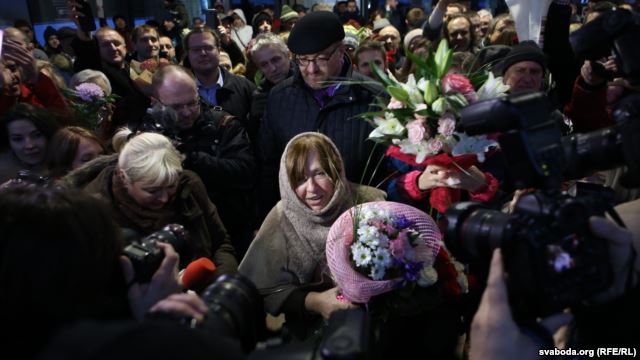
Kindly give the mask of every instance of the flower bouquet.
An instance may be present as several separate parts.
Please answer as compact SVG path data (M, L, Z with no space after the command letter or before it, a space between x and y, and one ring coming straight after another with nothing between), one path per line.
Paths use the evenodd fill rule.
M425 213L408 205L391 202L372 202L356 206L342 214L331 227L326 244L326 257L333 278L345 299L354 303L367 303L372 297L397 289L411 289L416 286L429 287L440 281L444 289L453 295L458 295L467 291L468 285L462 266L451 260L441 240L441 235L435 222Z
M79 84L72 90L64 91L71 107L82 120L86 122L86 126L92 130L97 131L110 121L111 110L110 105L116 102L119 96L115 94L106 95L102 88L96 84L87 82Z
M443 166L455 166L463 171L479 162L484 161L486 152L499 146L496 141L489 139L484 135L471 137L456 131L457 120L461 109L477 101L491 99L505 94L509 87L503 84L501 77L495 78L491 72L480 72L468 75L451 72L452 51L448 48L447 41L442 40L435 53L430 52L425 60L409 53L408 57L417 65L416 73L410 75L405 83L401 83L391 74L386 74L379 69L375 68L376 75L382 80L390 97L389 101L381 99L379 105L382 110L363 114L364 118L372 123L375 128L368 137L379 143L389 146L386 154L414 166L438 165ZM432 206L442 212L457 196L451 196L451 188L435 188L432 197Z
M152 95L151 85L153 76L160 67L170 64L169 60L162 58L157 59L148 59L142 62L134 60L130 61L130 78L145 95Z

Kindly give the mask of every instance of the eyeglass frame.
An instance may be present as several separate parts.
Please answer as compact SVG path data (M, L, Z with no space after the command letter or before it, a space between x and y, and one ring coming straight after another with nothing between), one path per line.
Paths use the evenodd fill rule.
M343 42L339 42L331 52L326 58L321 58L322 55L318 55L311 59L303 59L299 56L297 54L295 59L299 67L305 68L309 66L309 64L314 63L316 66L320 66L320 62L324 65L329 62L336 52L341 46Z
M198 94L193 102L184 104L179 104L169 105L164 103L159 99L157 99L158 102L164 106L171 109L176 112L178 112L185 108L189 110L195 110L199 108L201 104L201 96Z

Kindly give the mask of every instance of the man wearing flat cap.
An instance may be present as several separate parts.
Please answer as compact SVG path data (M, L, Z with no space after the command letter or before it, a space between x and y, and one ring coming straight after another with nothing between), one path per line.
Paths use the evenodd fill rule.
M374 110L371 105L375 100L375 95L383 95L383 88L377 84L372 84L371 79L352 71L352 63L347 55L343 41L345 33L338 16L330 12L319 11L310 13L301 18L293 29L288 39L288 47L294 55L298 69L293 76L285 80L272 89L268 97L259 137L261 173L259 190L261 215L264 216L279 199L278 180L277 176L281 155L288 141L299 133L310 131L318 131L330 137L338 147L344 160L346 175L350 181L360 183L373 143L366 140L373 127L358 115ZM374 156L372 161L375 165L379 158ZM372 172L373 165L367 171Z

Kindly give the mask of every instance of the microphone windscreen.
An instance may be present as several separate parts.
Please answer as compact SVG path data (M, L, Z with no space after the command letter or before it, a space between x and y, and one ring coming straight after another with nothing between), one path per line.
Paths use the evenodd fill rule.
M214 274L216 267L214 263L208 258L202 257L190 263L183 272L182 279L183 288L199 292L208 286L214 279Z

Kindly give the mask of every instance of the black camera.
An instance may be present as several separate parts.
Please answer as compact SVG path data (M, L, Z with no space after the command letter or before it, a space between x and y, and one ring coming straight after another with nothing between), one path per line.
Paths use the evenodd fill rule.
M637 118L640 113L640 98L632 96L625 99L616 108L614 115L616 122L614 126L585 134L575 134L563 137L557 121L549 119L550 105L548 98L541 92L531 92L478 102L461 110L460 129L470 135L493 133L499 133L498 141L502 147L510 178L516 188L537 188L549 192L559 193L563 180L580 178L596 171L606 170L625 165L628 171L622 178L623 185L630 187L640 185L640 142L634 139L640 135L640 122Z
M28 185L40 187L45 187L51 185L51 180L48 176L44 176L33 172L29 170L23 169L18 172L17 176L10 181L10 185Z
M125 247L124 253L131 261L135 271L136 281L140 283L146 283L150 282L153 275L156 272L164 258L164 251L156 246L156 242L170 243L178 253L182 250L187 242L188 234L182 225L176 224L169 224L162 229L151 234Z
M640 83L640 49L637 45L637 40L640 35L640 14L619 8L604 13L582 27L578 30L571 33L570 38L571 45L576 56L592 60L592 64L599 59L607 57L613 54L621 74L633 85ZM594 69L599 72L604 69Z
M244 351L248 353L254 349L259 337L266 331L262 297L253 283L245 277L239 274L230 275L226 274L221 276L202 293L202 298L210 310L202 323L191 326L199 328L209 333L239 340Z
M140 122L132 131L137 132L150 132L162 134L171 140L175 146L182 143L176 128L176 124L178 117L178 115L175 110L158 102L148 109L146 114Z
M498 247L502 250L505 269L509 275L508 284L511 305L516 319L529 319L554 313L578 303L607 288L611 282L611 271L608 260L607 242L590 234L588 220L591 215L602 216L609 205L602 197L573 197L566 195L558 197L547 196L541 192L532 192L521 197L512 215L485 208L479 203L465 202L455 204L446 211L447 227L447 244L452 252L462 259L470 262L479 261L487 266L493 249Z
M626 179L628 184L638 183L635 174L640 158L639 143L635 139L640 133L637 118L637 99L629 98L630 102L620 105L614 114L617 123L612 127L589 133L562 137L557 122L549 119L549 103L543 93L523 93L477 103L461 110L460 127L470 135L497 132L507 168L516 188L537 188L535 192L524 195L518 202L512 215L493 210L483 209L480 204L466 203L456 204L446 211L447 227L447 243L453 253L464 260L481 264L480 268L487 269L492 249L499 247L503 250L505 267L509 275L509 290L515 316L529 319L558 311L587 299L594 294L605 289L611 283L611 273L606 242L589 234L588 218L594 215L601 216L613 210L614 198L612 190L593 184L588 192L579 191L590 185L579 185L575 198L563 193L563 180L582 177L595 171L627 165Z

